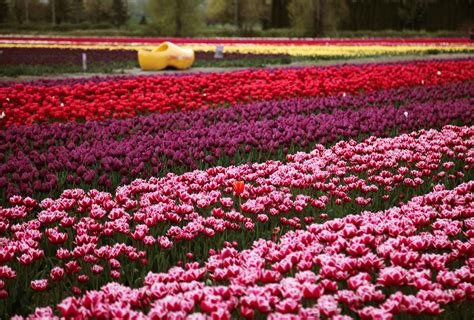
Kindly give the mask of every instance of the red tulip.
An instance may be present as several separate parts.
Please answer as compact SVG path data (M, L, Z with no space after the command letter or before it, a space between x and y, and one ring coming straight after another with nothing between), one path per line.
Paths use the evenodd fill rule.
M238 196L243 193L245 188L245 184L244 181L234 181L233 184L233 189L234 191Z

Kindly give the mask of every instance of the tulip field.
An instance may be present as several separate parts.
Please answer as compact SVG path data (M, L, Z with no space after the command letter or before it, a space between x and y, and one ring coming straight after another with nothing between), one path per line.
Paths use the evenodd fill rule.
M238 39L179 39L179 44L196 48L198 58L212 60L211 47L223 42L234 60L338 53L340 64L243 69L223 72L105 76L0 82L0 319L415 319L472 319L474 312L474 61L471 57L427 58L394 62L344 63L344 57L404 54L433 50L472 53L473 43L463 39L388 39L382 40ZM136 48L153 45L166 39L0 37L0 47L13 53L5 62L12 65L25 63L21 50L39 54L35 59L44 65L55 59L66 61L87 46L98 60L129 59Z
M199 52L214 52L216 45L224 45L226 53L261 54L287 54L295 56L343 57L368 56L394 54L399 55L408 54L439 53L452 53L461 52L472 53L474 49L470 40L466 38L429 38L407 39L289 39L245 39L233 38L229 39L179 38L78 38L54 37L29 37L20 36L16 37L6 36L0 36L0 48L58 48L87 50L91 49L118 50L133 50L152 47L164 41L171 41L184 47L191 48Z
M253 39L231 38L205 39L201 38L91 38L7 36L0 35L0 76L16 76L26 74L74 73L82 71L82 55L87 54L88 72L115 73L138 67L136 50L153 48L163 41L170 41L183 47L193 49L196 57L195 67L257 67L273 65L302 64L300 62L313 62L320 63L327 60L338 60L383 57L401 57L408 56L421 57L429 55L448 54L468 55L474 53L474 47L469 39L459 38L377 39L285 39L257 38ZM225 59L214 59L216 45L222 45Z

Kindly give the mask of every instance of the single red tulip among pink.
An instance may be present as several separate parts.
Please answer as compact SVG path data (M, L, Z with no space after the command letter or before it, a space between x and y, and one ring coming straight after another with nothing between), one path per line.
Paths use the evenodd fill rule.
M236 194L239 195L243 193L245 188L245 184L244 181L234 181L233 184L233 189Z

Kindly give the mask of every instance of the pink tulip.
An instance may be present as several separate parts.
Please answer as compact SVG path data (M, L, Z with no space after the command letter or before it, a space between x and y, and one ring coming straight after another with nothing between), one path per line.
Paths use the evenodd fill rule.
M48 286L48 280L46 279L43 279L39 280L35 280L31 281L31 288L36 291L43 291L47 290Z

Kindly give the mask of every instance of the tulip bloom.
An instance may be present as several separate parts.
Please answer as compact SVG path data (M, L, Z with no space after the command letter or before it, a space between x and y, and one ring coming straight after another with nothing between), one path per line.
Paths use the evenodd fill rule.
M46 279L42 279L40 280L33 280L30 285L33 290L38 291L45 291L48 287L48 280Z
M233 184L233 189L236 194L238 196L243 193L245 188L245 184L244 181L234 181Z

